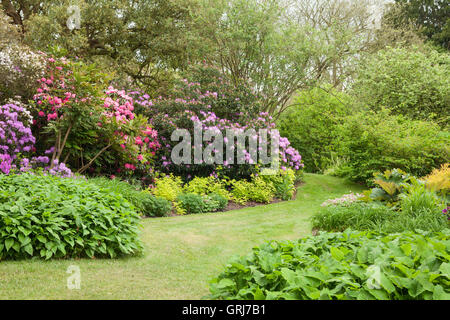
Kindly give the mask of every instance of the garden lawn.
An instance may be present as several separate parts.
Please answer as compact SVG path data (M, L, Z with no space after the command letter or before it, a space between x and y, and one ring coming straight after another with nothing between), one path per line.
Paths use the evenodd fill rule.
M360 192L362 187L334 177L306 174L305 183L299 188L296 200L263 206L249 208L221 213L192 215L166 218L153 218L144 220L141 238L146 246L144 256L111 260L102 259L58 260L44 261L38 260L8 261L0 262L0 299L200 299L208 294L208 281L220 272L224 264L234 255L247 254L251 248L269 239L287 239L292 240L312 234L309 218L319 209L321 203L330 198L335 198L351 191ZM81 271L81 290L71 290L67 289L67 268L71 265L78 265Z

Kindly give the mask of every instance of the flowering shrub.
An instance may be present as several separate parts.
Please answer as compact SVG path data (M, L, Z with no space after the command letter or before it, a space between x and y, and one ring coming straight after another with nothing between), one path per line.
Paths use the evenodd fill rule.
M153 123L160 136L161 143L165 148L160 149L156 156L161 160L157 167L160 171L167 172L171 172L189 179L194 176L207 176L211 175L216 176L220 173L223 176L239 179L244 178L249 178L252 174L259 173L260 163L254 162L247 148L243 148L245 157L243 164L233 164L233 159L228 158L224 159L222 164L207 164L204 158L201 164L174 164L171 160L172 149L179 143L170 140L171 134L177 129L187 129L193 137L195 123L200 123L202 130L213 130L216 132L221 132L224 137L223 144L225 154L225 148L228 143L234 143L226 138L226 133L228 129L240 133L248 132L253 129L258 133L259 129L275 129L275 124L267 113L261 113L256 119L251 119L248 114L242 113L239 119L234 121L217 117L216 113L200 111L197 115L193 110L185 110L172 116L165 114L155 114L153 117ZM274 134L273 138L279 139L279 151L280 167L284 172L288 168L299 170L304 167L300 154L292 147L287 139ZM214 142L208 141L202 141L202 149L211 148ZM249 139L261 142L261 137L254 133ZM195 154L194 143L192 143L192 149L191 154ZM234 147L234 153L236 156L236 147L243 147L239 145ZM268 144L270 145L271 139L269 133L268 138ZM259 147L259 151L263 150Z
M49 166L50 159L45 156L32 157L31 160L25 156L35 150L34 144L36 140L31 131L30 126L32 119L30 113L24 107L11 104L0 106L0 139L4 142L0 146L0 170L2 174L18 173L22 173L32 171L42 167L44 174L48 174L64 177L69 177L73 176L71 170L63 163L58 163L58 160L54 160L54 166Z
M19 37L15 34L14 25L6 21L1 12L0 21L2 25L0 32L0 103L4 103L11 97L20 96L24 102L31 97L36 87L36 80L41 77L45 66L45 62L41 55L33 51L28 47L20 43ZM5 41L1 41L3 36L8 39ZM4 31L3 26L7 26Z
M321 204L322 207L340 205L349 205L360 200L362 196L364 195L351 192L351 193L343 195L342 197L334 199L330 199L326 201Z
M149 95L138 92L133 92L136 113L148 116L159 135L162 147L155 156L160 160L157 165L158 170L168 173L172 172L188 180L195 176L216 176L220 174L233 178L248 178L259 169L258 163L252 159L250 154L246 151L244 164L233 165L231 159L222 159L224 164L208 164L204 162L195 165L187 164L181 165L172 163L171 154L174 147L178 142L171 141L171 135L177 129L188 129L192 138L195 123L199 122L203 130L210 130L220 131L224 137L227 129L243 133L250 129L258 130L263 129L276 129L272 118L266 113L260 113L259 97L244 85L236 87L228 77L220 73L220 71L206 65L198 65L191 68L188 78L197 80L183 79L168 96L151 99ZM301 157L295 149L291 147L289 142L286 138L274 137L280 140L280 160L283 171L290 167L298 171L303 167ZM202 150L208 147L212 147L212 142L202 142ZM255 134L250 139L259 139ZM225 137L224 146L229 143ZM208 163L208 159L202 159Z
M116 174L122 172L134 174L140 169L144 175L150 170L151 159L160 145L157 140L157 133L149 124L147 118L134 115L134 103L132 97L122 90L118 90L112 87L105 88L104 84L108 82L109 76L102 73L92 65L86 65L79 61L70 61L63 57L47 56L47 69L44 77L39 80L40 86L34 96L34 103L37 115L36 130L41 138L39 150L52 150L50 164L51 170L55 164L54 160L60 163L62 158L80 173L90 170L99 173L112 173Z
M25 125L21 120L28 121L26 110L24 108L10 104L0 106L0 162L0 168L3 173L8 174L13 164L19 155L24 153L28 153L32 151L35 141L35 139L29 127Z
M137 113L142 113L150 117L159 113L173 115L178 112L184 112L184 110L190 110L197 114L201 111L215 113L219 118L223 118L231 120L236 120L240 118L242 113L249 114L251 118L256 117L261 109L260 98L249 86L242 84L236 87L229 77L216 68L205 64L199 64L190 66L185 79L180 80L172 91L165 96L161 96L156 99L150 100L150 95L143 93L135 92Z

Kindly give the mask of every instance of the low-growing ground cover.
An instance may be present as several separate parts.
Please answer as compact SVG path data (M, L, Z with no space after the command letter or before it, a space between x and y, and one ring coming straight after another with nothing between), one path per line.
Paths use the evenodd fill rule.
M279 300L318 300L354 300L449 300L450 296L448 290L450 278L450 230L446 229L442 233L422 232L415 233L411 231L385 235L370 231L363 232L348 230L342 233L322 233L317 236L304 238L297 241L268 242L253 250L251 254L231 261L220 275L212 281L210 298L240 300Z
M306 174L304 184L298 190L296 200L220 213L183 216L142 220L143 228L141 238L145 248L142 256L117 259L77 259L42 261L38 260L6 261L0 262L0 299L200 299L208 294L208 282L222 270L225 263L234 255L243 255L249 252L252 247L259 245L268 239L281 240L294 240L311 234L309 219L320 207L321 203L330 198L340 196L350 191L361 192L363 187L332 177ZM81 273L81 290L67 290L67 268L72 265L80 266Z

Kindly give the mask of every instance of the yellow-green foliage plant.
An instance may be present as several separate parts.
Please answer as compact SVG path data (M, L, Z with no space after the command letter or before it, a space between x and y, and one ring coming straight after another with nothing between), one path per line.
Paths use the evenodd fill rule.
M198 194L204 196L212 194L216 194L220 195L224 197L228 200L232 199L231 193L226 189L227 183L225 180L221 179L220 180L212 176L207 177L196 177L188 183L182 188L185 193L193 193Z
M450 189L450 164L447 163L442 165L440 169L434 169L431 174L423 178L426 184L427 188L436 192L440 192L444 194L448 194Z
M154 187L149 190L154 196L163 198L172 202L177 214L182 215L186 213L184 209L176 202L177 197L183 192L183 183L180 177L175 176L171 174L169 175L155 178Z
M182 181L180 177L177 177L171 174L172 175L155 178L154 183L154 187L149 190L153 195L164 198L170 201L175 201L178 195L182 193Z

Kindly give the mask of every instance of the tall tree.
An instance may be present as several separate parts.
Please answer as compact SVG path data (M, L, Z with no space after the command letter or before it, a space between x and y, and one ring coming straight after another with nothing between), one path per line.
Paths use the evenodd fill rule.
M77 0L49 0L45 1L31 0L2 0L5 13L14 19L14 23L21 26L26 42L38 49L45 50L50 46L58 45L67 50L70 55L77 56L100 63L108 69L118 72L123 80L128 75L131 82L153 88L164 87L171 75L171 71L184 67L190 57L188 47L192 42L187 40L190 38L191 8L195 6L195 0ZM75 6L79 9L80 23L79 28L69 28L68 21L77 12L68 10L70 6Z
M398 26L406 23L411 22L429 39L450 51L450 0L395 0L400 9L400 11L394 17Z

